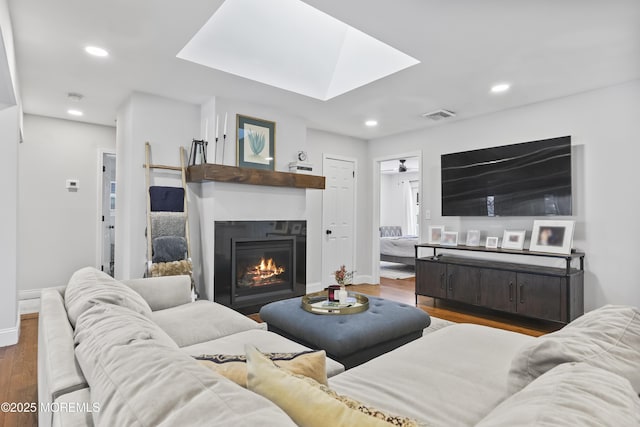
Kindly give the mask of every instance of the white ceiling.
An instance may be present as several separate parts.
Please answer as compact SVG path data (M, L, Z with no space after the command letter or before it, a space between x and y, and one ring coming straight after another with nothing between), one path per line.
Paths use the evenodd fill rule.
M273 106L304 118L310 127L368 139L439 124L612 85L640 78L640 0L397 0L309 0L305 2L419 60L420 64L326 101L317 100L179 59L176 55L219 7L223 0L126 0L94 1L8 0L13 23L19 80L25 113L72 119L65 112L70 107L81 108L85 113L81 121L113 125L118 107L132 91L141 91L198 104L216 96ZM441 108L457 112L456 118L432 123L420 115ZM112 54L107 58L91 58L82 50L85 45L101 45ZM511 91L498 95L488 93L492 84L504 81L512 83ZM77 92L86 96L79 104L67 100L67 92ZM377 118L379 127L365 128L364 120Z

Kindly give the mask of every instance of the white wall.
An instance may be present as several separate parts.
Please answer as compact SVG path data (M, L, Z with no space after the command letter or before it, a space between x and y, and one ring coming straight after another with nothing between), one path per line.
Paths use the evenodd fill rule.
M306 144L310 163L314 164L314 174L323 175L322 166L323 155L338 155L356 159L357 199L355 204L357 223L355 233L356 259L354 268L356 272L354 283L372 283L372 262L371 258L372 228L371 214L372 198L372 188L370 180L371 173L371 165L368 159L368 146L366 141L359 139L313 129L307 129ZM307 253L310 260L307 265L307 274L313 283L321 282L321 264L323 231L322 224L322 200L323 192L316 190L307 190L307 226L308 234L316 237L308 239Z
M406 173L386 174L380 174L380 226L401 226L404 222L403 217L405 213L404 204L404 193L402 185L403 181L419 180L419 172L404 172ZM407 234L405 229L402 234Z
M21 298L37 298L39 289L52 286L64 285L75 270L87 266L95 266L97 255L97 226L100 213L98 203L98 175L101 164L99 150L115 150L115 128L33 115L24 115L24 143L20 144L19 169L20 191L18 198L18 209L20 221L18 231L20 238L18 245L18 286ZM79 179L78 191L70 191L65 188L67 179Z
M151 142L151 163L176 166L180 165L179 146L190 147L192 139L200 137L200 110L199 106L152 95L136 92L122 105L118 112L118 128L116 140L117 168L116 174L117 190L115 265L115 276L119 279L135 278L144 276L147 257L145 232L146 224L146 191L144 162L145 158L145 141ZM153 170L151 185L181 186L181 176L179 172ZM192 238L197 230L191 229Z
M589 310L607 303L640 305L640 287L637 282L635 263L640 257L640 247L637 243L640 227L637 214L640 210L640 194L635 187L640 135L637 119L640 115L640 80L630 83L527 106L417 131L371 141L370 154L372 159L400 151L423 150L423 193L421 209L430 210L432 219L423 221L422 229L429 225L446 225L448 229L462 231L460 238L464 239L464 231L475 228L483 230L483 238L488 234L502 237L503 229L527 229L529 238L534 218L479 218L441 217L440 186L440 154L567 135L572 135L573 153L573 173L574 215L570 218L576 220L574 247L585 251L585 309Z
M2 201L0 205L0 340L0 347L14 344L18 342L19 330L19 323L17 296L17 231L19 222L17 212L18 176L19 113L18 107L14 106L0 110L0 180L3 184Z

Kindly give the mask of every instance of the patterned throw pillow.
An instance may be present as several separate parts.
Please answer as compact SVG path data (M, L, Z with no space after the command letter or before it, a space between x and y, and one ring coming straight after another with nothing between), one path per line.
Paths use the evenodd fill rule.
M278 367L268 358L251 345L246 346L248 376L247 379L248 389L253 391L272 401L288 414L297 425L305 427L349 427L353 426L364 427L387 427L391 426L408 427L417 427L425 425L409 418L391 415L379 410L368 407L362 403L345 396L339 395L326 386L303 376L292 374Z
M297 353L264 353L264 355L274 362L278 366L291 373L311 378L321 384L327 384L326 363L326 354L324 350L317 351L311 350ZM223 354L209 355L205 354L198 356L194 356L201 364L223 376L246 388L247 386L247 360L245 355L221 355Z

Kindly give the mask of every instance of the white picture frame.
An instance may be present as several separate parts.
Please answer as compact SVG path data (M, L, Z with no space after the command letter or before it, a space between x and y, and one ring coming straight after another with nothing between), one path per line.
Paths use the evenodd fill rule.
M522 250L524 247L525 238L526 234L526 230L504 230L501 248L505 249Z
M497 237L489 237L489 235L486 239L485 247L489 249L496 249L498 248L499 238Z
M445 227L443 226L429 226L428 229L428 243L431 244L440 244L442 239L442 234L444 233Z
M539 252L555 253L567 255L571 253L575 225L575 221L569 220L535 220L533 224L533 228L530 247L530 251Z
M456 231L444 231L442 234L442 238L440 244L443 246L457 246L458 242L458 232Z
M479 230L468 230L467 232L465 245L468 246L473 247L477 247L480 245L480 241L481 233Z

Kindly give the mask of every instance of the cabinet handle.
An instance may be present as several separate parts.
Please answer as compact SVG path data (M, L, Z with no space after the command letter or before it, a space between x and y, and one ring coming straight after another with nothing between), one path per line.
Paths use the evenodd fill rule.
M448 279L449 283L449 291L452 292L453 292L452 280L453 276L454 275L450 274Z
M441 273L440 278L440 289L445 289L445 273Z
M510 302L513 301L513 282L510 282L509 285L509 300Z
M524 302L524 284L520 284L519 290L520 298L520 303L523 304Z

